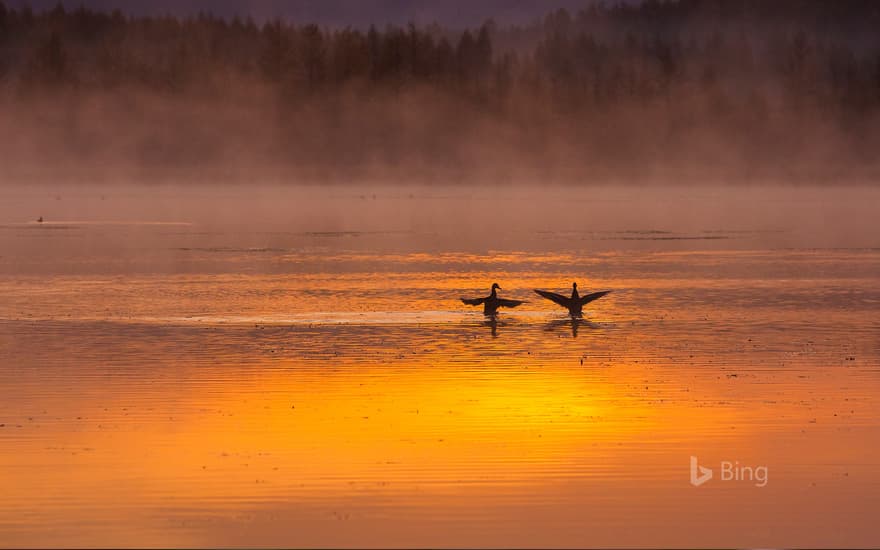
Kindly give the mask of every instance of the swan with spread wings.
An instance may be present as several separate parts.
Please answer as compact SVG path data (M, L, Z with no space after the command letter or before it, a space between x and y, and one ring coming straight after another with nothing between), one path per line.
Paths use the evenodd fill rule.
M555 293L537 289L533 290L539 295L567 309L572 316L578 316L582 315L584 305L602 297L612 291L602 291L591 293L581 297L578 292L576 281L572 285L572 293L570 297Z
M483 305L483 313L488 316L495 315L499 307L504 307L513 308L525 303L524 301L499 298L496 291L502 289L497 283L493 283L490 295L486 297L469 299L470 298L460 298L464 304L474 306Z

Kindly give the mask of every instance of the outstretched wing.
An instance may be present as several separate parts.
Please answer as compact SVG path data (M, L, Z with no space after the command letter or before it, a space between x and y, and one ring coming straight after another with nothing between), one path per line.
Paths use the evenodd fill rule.
M467 305L475 306L483 304L485 300L485 298L476 298L470 299L464 298L460 298L463 303Z
M562 306L567 308L570 306L571 300L570 298L562 295L551 292L535 289L534 292L545 298L554 302Z
M579 299L582 306L586 304L602 297L611 292L610 290L608 291L602 291L589 294L584 296Z
M517 300L516 300L504 299L498 298L498 307L506 307L511 308L516 307L526 302Z

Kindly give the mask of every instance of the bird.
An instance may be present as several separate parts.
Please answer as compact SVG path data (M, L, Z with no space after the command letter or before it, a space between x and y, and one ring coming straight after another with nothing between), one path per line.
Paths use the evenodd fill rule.
M525 303L524 301L499 298L495 290L501 290L501 288L497 283L493 283L490 295L483 298L475 298L471 299L465 298L461 298L462 302L467 305L477 306L483 304L483 315L491 316L496 314L499 307L506 307L513 308Z
M590 302L600 298L612 291L602 291L589 294L582 297L578 295L577 282L572 282L572 293L570 298L556 293L535 289L534 292L541 296L558 304L568 309L571 316L581 316L583 311L583 306Z
M42 216L40 216L37 220L38 223L43 223L44 220Z

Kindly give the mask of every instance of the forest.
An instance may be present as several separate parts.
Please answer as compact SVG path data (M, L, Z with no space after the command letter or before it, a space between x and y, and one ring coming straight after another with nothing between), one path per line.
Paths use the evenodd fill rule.
M871 181L878 171L877 154L880 135L880 3L867 0L829 2L818 0L650 0L639 3L589 3L578 13L556 10L530 25L502 28L490 20L465 30L425 25L330 28L299 21L222 18L205 13L190 17L138 17L60 5L44 13L0 5L0 136L5 150L0 179L52 178L240 180L257 178L287 181L372 180L500 182L546 180L570 182L617 181L748 181L770 179L799 181Z

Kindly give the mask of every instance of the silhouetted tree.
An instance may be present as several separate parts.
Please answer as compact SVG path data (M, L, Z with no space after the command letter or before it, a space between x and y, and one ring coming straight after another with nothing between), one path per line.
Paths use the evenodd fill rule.
M594 3L576 14L557 9L530 27L500 28L492 22L456 33L435 25L332 30L271 19L258 27L251 18L226 20L204 12L193 17L125 17L119 12L98 12L80 6L71 11L59 4L45 12L10 8L0 1L0 75L8 85L44 86L46 92L65 84L94 88L128 85L186 94L194 87L222 92L222 81L258 78L285 91L283 96L294 102L298 94L341 89L352 84L378 90L428 85L442 92L485 102L488 98L530 97L539 105L549 96L553 107L567 113L632 102L667 101L678 93L697 94L701 100L744 110L753 102L740 90L757 85L769 111L782 104L799 108L865 111L880 108L880 3L860 0L838 3L815 0L669 0L637 3Z

